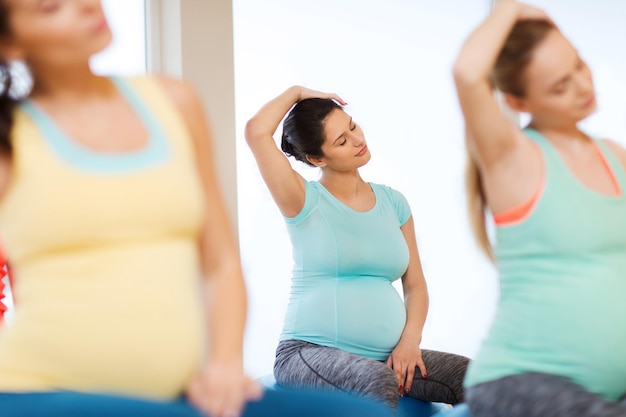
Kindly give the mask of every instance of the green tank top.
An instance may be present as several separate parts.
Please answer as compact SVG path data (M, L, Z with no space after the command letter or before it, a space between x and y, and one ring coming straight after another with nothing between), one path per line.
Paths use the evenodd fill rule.
M626 241L626 175L622 166L602 142L596 142L609 164L620 186L620 196L607 196L589 189L574 176L550 142L534 130L527 129L526 134L540 146L547 170L545 188L531 215L520 223L497 227L497 241L495 252L501 287L497 312L487 337L468 371L465 383L467 387L506 376L530 372L549 373L566 377L609 400L615 400L626 393Z

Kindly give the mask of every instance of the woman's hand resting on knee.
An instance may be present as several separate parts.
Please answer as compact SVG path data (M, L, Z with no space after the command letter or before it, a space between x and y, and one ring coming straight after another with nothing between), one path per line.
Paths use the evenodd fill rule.
M401 396L410 391L415 376L416 368L420 368L419 369L423 378L427 378L427 370L422 358L422 355L418 340L412 340L406 337L402 337L397 345L385 363L396 373L398 381L399 395Z
M263 392L261 386L255 381L244 375L241 365L224 363L212 363L206 366L204 370L191 380L187 387L186 394L190 403L211 417L237 417L241 414L246 402L261 399Z

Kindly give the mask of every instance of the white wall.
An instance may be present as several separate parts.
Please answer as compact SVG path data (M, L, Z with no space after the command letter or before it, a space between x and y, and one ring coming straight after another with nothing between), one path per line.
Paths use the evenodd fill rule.
M145 7L144 0L125 0L121 2L117 0L101 0L108 20L113 33L113 41L108 48L92 58L92 67L95 72L103 74L132 75L142 74L146 72L146 40Z

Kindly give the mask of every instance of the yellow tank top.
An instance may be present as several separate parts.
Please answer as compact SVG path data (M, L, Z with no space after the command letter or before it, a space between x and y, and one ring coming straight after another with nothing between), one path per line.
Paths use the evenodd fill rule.
M13 171L10 187L0 205L0 229L4 246L16 279L15 289L16 309L12 323L0 329L0 392L67 390L107 392L166 399L178 396L200 364L204 343L202 308L198 290L200 273L198 245L203 209L202 191L196 168L193 144L182 119L156 80L144 77L127 80L112 79L149 131L149 143L141 150L121 153L95 152L68 138L35 103L27 101L16 111L12 140L14 148Z

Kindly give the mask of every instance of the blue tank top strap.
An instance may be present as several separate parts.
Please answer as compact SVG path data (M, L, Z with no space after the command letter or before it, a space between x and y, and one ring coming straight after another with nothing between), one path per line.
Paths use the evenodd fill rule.
M525 135L538 145L544 158L547 179L554 178L557 180L563 179L568 176L568 171L556 149L554 147L541 133L534 129L530 128L525 128L523 131Z
M556 149L541 133L534 129L530 128L524 128L524 134L540 146L546 159L548 165L547 169L552 172L553 175L560 171L565 173L569 173L568 169ZM626 184L626 171L613 153L606 145L603 141L592 136L588 135L591 140L598 146L602 154L608 163L612 172L619 183L621 190ZM553 169L557 167L559 169ZM572 175L566 175L569 177Z
M148 143L142 148L135 151L110 153L97 151L82 145L68 136L47 112L30 99L24 100L19 107L32 119L44 134L42 136L52 150L60 159L69 164L84 170L104 174L117 174L141 170L157 165L166 161L170 153L168 141L159 122L146 105L144 97L125 79L118 77L112 77L111 80L141 121L148 134Z
M558 159L558 154L554 148L550 143L541 133L534 129L530 128L526 128L522 130L524 134L540 146L541 149L545 151L545 153L549 153L549 157L557 157Z

